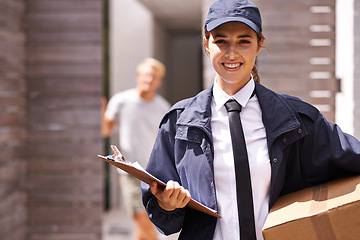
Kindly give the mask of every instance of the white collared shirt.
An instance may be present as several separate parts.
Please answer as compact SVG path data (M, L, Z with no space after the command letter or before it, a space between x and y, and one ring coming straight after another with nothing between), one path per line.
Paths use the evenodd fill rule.
M250 99L252 93L255 87L254 79L251 79L242 89L232 96L225 93L215 81L213 89L213 99L211 107L212 113L211 125L214 144L214 168L215 182L218 210L222 218L218 219L213 240L240 240L237 204L236 185L233 153L227 112L224 105L231 97L243 106L240 114L247 147L252 187L254 207L254 214L257 239L262 240L263 238L261 231L268 214L269 202L269 194L271 171L265 128L262 121L262 112L256 95Z

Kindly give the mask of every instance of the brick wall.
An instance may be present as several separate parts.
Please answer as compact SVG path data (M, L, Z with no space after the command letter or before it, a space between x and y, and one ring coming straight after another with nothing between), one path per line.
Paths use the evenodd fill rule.
M27 41L26 48L26 72L28 116L27 120L28 130L28 173L27 184L29 197L28 206L29 210L28 235L28 240L88 240L101 238L101 225L103 206L103 187L102 170L103 162L97 158L97 154L102 153L102 139L100 135L100 100L102 92L102 56L103 52L102 41L103 12L102 0L84 0L80 1L62 0L27 0L25 20Z
M24 44L25 40L23 32L22 19L24 11L24 1L18 0L0 0L0 238L3 240L21 240L25 239L27 214L26 207L26 192L24 184L26 175L25 147L26 133L26 99L24 56Z

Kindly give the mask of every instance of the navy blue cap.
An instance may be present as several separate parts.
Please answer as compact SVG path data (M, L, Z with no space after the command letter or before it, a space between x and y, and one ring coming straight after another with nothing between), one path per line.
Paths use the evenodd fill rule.
M262 24L260 12L258 8L255 4L248 0L219 0L212 4L209 10L205 23L205 27L207 31L211 31L217 27L225 23L234 21L243 23L247 25L251 28L258 34L262 29Z

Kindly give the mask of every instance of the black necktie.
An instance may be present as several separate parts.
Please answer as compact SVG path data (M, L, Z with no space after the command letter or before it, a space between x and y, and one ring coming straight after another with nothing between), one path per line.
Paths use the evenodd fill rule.
M240 230L240 240L256 240L255 226L254 221L253 201L251 183L247 152L246 147L242 126L240 118L241 106L239 103L232 99L225 103L225 106L228 112L229 116L229 122L232 142L234 159L235 163L236 186L237 196L238 211Z

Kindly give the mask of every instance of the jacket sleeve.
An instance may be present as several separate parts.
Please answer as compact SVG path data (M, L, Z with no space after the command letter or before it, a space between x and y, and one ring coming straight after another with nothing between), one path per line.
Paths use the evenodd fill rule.
M176 114L174 114L172 118L168 113L163 120L160 128L147 166L146 170L159 179L166 183L169 180L173 180L181 183L178 176L174 162L174 140L176 121ZM164 235L169 235L180 231L183 225L185 214L185 209L176 209L173 211L165 211L158 205L157 200L152 194L147 184L142 184L142 193L143 203L150 219Z
M319 111L309 104L298 101L295 101L296 108L302 122L306 125L309 135L302 140L299 150L300 159L299 163L304 183L304 187L308 187L342 177L356 174L360 174L360 142L354 137L342 131L338 125L328 121ZM296 158L293 154L292 161Z
M289 105L296 118L300 123L299 127L295 128L290 132L285 133L277 138L272 146L271 151L282 157L281 165L273 164L273 170L277 171L273 181L271 200L271 205L275 203L277 197L286 194L306 188L321 184L338 178L360 174L360 142L352 136L343 132L338 125L328 121L316 108L309 104L298 99L287 97L286 101ZM286 136L287 142L283 141ZM299 139L300 134L302 135Z
M339 177L336 175L349 175L349 173L360 174L360 142L354 137L346 133L342 132L339 126L326 120L320 113L319 116L315 123L314 144L316 148L313 155L316 160L315 164L319 164L324 166L327 170L330 177L332 176Z

